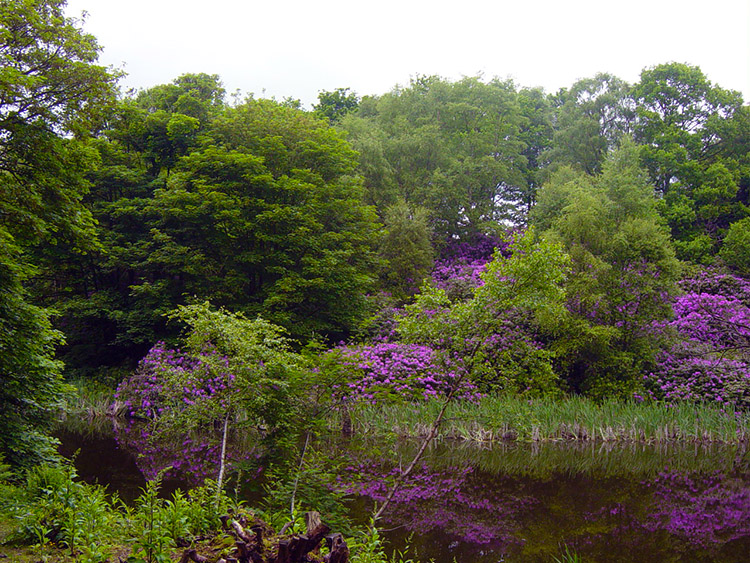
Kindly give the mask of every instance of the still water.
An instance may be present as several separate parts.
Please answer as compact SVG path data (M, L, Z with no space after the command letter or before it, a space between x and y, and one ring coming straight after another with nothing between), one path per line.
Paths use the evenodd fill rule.
M750 455L746 446L613 444L502 444L486 447L443 441L430 448L418 469L404 482L380 524L392 549L410 545L410 556L435 563L468 562L549 562L569 548L588 562L738 562L750 560ZM68 424L60 429L61 453L75 456L77 471L84 480L106 484L126 500L136 497L141 487L161 469L172 465L164 489L189 486L216 472L217 443L183 437L170 445L149 440L146 428L110 421L96 427ZM417 445L410 443L378 443L356 438L348 441L332 440L317 445L321 451L339 452L346 457L339 466L336 488L348 494L353 519L364 522L376 503L384 499L393 476L410 460ZM249 468L259 455L252 445L236 439L230 449L234 458ZM249 484L260 479L252 471L243 473Z

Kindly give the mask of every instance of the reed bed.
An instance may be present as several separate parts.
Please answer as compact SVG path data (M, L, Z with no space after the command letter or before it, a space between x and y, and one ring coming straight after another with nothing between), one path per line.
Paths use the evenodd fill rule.
M94 418L109 415L116 415L123 414L124 410L123 405L119 405L114 401L115 388L91 379L76 379L68 382L71 388L70 392L65 398L65 409L66 414L87 418Z
M437 437L489 443L504 441L538 442L549 441L583 441L665 443L675 442L726 443L744 443L750 441L750 412L736 410L729 406L684 403L671 405L662 403L615 400L595 401L580 397L571 397L563 399L527 399L512 397L487 396L477 401L456 401L449 407ZM428 402L391 405L360 405L352 410L353 431L366 435L395 434L400 437L415 438L427 435L440 409L440 401L433 400ZM335 415L331 421L332 425L338 424Z

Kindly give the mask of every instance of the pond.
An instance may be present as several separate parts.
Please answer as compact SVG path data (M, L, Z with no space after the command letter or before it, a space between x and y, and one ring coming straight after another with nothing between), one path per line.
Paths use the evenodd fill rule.
M746 561L750 548L750 454L747 447L712 444L673 444L667 445L588 443L501 444L490 447L443 441L429 448L421 464L399 490L380 523L392 549L410 545L410 556L435 563L467 562L548 562L569 548L588 562ZM216 446L183 437L177 451L145 441L145 428L115 420L95 426L65 424L59 431L63 455L74 455L78 473L84 480L106 484L126 499L134 498L146 481L167 465L174 466L164 483L167 490L196 483L215 470ZM338 489L348 492L353 520L364 522L387 492L387 483L411 458L418 444L406 442L379 443L355 437L351 440L333 439L317 446L324 451L342 452L346 457L337 475ZM250 462L257 455L252 446L235 439L234 455ZM245 473L250 482L258 476Z

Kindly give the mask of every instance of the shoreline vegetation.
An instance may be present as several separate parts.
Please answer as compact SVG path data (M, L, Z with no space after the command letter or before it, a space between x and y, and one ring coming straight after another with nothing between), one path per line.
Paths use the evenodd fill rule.
M476 401L460 400L449 405L436 439L449 439L483 443L509 441L532 442L561 441L583 441L664 443L677 442L745 443L750 441L750 413L707 403L692 404L682 403L671 405L663 403L627 401L612 399L598 402L584 397L570 397L562 399L531 399L486 396ZM427 435L442 403L436 399L427 402L397 405L361 405L351 409L352 429L355 434L372 435L394 434L401 438L422 438ZM341 422L339 418L331 417L332 427Z
M663 402L610 399L599 401L579 396L531 399L519 397L487 395L475 400L454 400L449 404L435 440L455 440L481 444L505 442L578 442L673 443L677 442L735 444L750 443L750 412L738 409L728 404L679 402L672 404ZM423 401L391 404L356 404L349 409L352 433L366 437L391 436L420 439L427 436L443 402L437 398ZM94 418L106 416L125 416L128 412L113 400L114 391L98 384L90 385L83 379L73 382L78 392L68 406L68 414ZM340 411L331 411L327 419L327 427L333 431L341 431L345 418Z

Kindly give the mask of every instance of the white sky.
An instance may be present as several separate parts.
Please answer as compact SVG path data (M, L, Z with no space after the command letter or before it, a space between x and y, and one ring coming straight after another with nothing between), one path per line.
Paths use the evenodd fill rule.
M183 73L219 74L227 92L255 93L256 97L299 98L309 109L321 90L349 87L360 95L385 93L398 84L407 85L412 76L437 74L452 79L483 73L484 77L513 78L519 86L541 86L550 93L603 70L632 83L637 81L642 68L673 61L699 66L714 84L742 92L745 103L750 102L750 0L452 0L373 0L262 0L68 0L68 15L78 17L83 10L89 13L83 29L95 35L104 48L100 62L122 68L129 74L121 83L124 87L145 88L169 82Z

